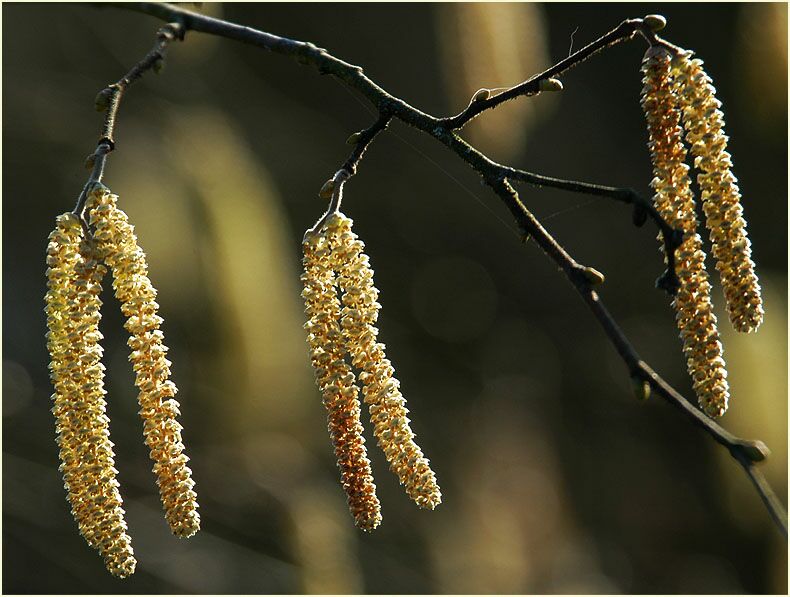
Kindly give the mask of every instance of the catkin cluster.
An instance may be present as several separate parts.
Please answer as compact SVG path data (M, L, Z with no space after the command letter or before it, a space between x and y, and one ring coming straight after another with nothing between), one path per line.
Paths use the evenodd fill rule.
M688 369L701 407L711 416L720 416L727 410L729 396L727 374L719 334L710 296L711 287L705 265L701 239L697 233L697 223L694 198L690 187L689 168L685 161L686 155L680 123L681 113L671 74L671 54L661 46L652 46L648 51L642 65L644 76L641 102L646 118L650 140L648 144L653 164L654 174L651 186L655 193L653 198L656 208L669 225L683 232L683 242L675 252L677 274L680 284L673 302Z
M55 391L52 397L62 475L73 515L83 536L90 546L98 550L110 572L118 577L127 577L135 571L136 563L127 531L114 461L113 445L110 440L104 388L104 368L101 362L102 349L99 343L102 337L99 331L101 281L107 269L97 259L95 245L84 238L81 223L75 215L67 213L58 216L55 230L50 234L47 252L47 268L48 291L45 298L48 329L47 342L51 357L50 374Z
M358 377L364 399L368 405L375 436L390 465L409 496L420 507L432 509L441 503L441 493L428 460L416 444L407 416L408 412L390 361L386 358L383 344L378 342L378 330L375 325L380 307L368 257L364 252L364 245L352 231L352 221L340 212L330 215L320 229L308 231L303 244L305 271L302 277L305 287L303 294L306 303L308 342L317 382L329 410L329 429L335 443L341 475L355 519L360 521L352 500L363 500L375 512L376 524L380 518L378 501L362 443L358 395L359 389L345 356L360 372ZM358 463L352 470L357 478L356 485L365 487L365 492L349 492L344 463L352 461L338 450L332 411L329 405L334 404L338 395L342 396L345 417L342 424L343 433L353 436ZM342 308L337 294L342 293Z
M53 409L63 477L74 517L86 541L100 552L109 571L120 578L134 573L136 564L124 517L106 409L100 329L101 283L108 266L112 269L116 294L128 319L126 325L132 336L129 341L145 427L145 437L154 462L167 519L175 535L190 536L199 529L199 521L191 477L180 436L181 426L177 423L178 405L172 398L176 390L169 378L169 365L159 326L162 320L156 313L155 291L147 277L145 255L139 248L126 216L116 207L116 198L105 187L97 186L91 193L86 204L94 231L72 212L59 216L47 248L47 268L48 291L45 298L48 329L47 342L51 358L50 369L55 392Z
M375 487L362 433L361 412L354 372L344 359L345 348L340 327L340 305L336 288L336 278L329 261L331 252L325 235L307 233L304 240L304 254L303 295L308 321L306 325L311 361L327 413L328 430L334 447L343 488L347 496L348 506L357 526L366 531L374 530L381 522L380 504L375 492Z
M733 327L739 332L752 332L763 322L763 311L760 288L751 258L751 245L747 235L737 180L733 174L731 156L726 150L728 138L724 133L724 117L711 80L702 67L703 61L691 58L692 52L680 52L674 56L671 65L674 92L681 108L687 141L695 158L694 165L700 171L697 179L701 192L703 208L712 243L712 250L725 294L728 314Z

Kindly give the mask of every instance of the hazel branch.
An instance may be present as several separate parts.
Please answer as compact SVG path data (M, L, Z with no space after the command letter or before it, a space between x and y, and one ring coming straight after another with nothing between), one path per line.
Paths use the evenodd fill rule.
M744 469L780 530L787 536L787 514L754 464L767 456L769 450L760 442L737 438L722 428L694 407L641 360L592 287L605 281L600 273L575 261L523 204L507 178L526 180L525 174L495 162L461 139L454 131L475 116L508 100L540 90L540 83L562 73L604 49L631 38L638 33L651 43L665 43L653 34L664 26L664 18L653 15L624 21L616 28L545 71L493 98L480 98L459 115L449 118L438 118L421 111L389 93L365 75L362 68L343 61L310 43L292 40L186 10L171 4L139 2L114 4L119 7L147 14L166 21L179 23L184 31L193 30L249 44L296 59L299 63L313 66L322 75L331 74L364 97L388 119L395 118L435 138L478 172L511 212L525 240L531 237L561 269L587 304L624 361L631 375L644 391L652 390L682 411L685 416L728 450ZM323 190L332 201L325 217L341 202L343 184L353 173L342 167ZM385 123L367 130L370 138L363 143L361 136L347 164L356 166L364 151L377 133L385 127ZM591 193L594 187L566 181L564 188L569 191ZM628 203L626 193L615 197Z
M176 39L183 41L185 30L179 22L175 21L165 25L158 30L155 44L151 51L120 79L99 92L96 98L96 106L99 111L106 111L106 114L99 144L105 143L109 144L111 150L115 147L114 133L117 115L121 101L128 87L150 70L160 71L163 66L169 44Z
M375 123L365 130L354 133L348 138L347 143L355 145L354 149L347 160L340 169L345 170L352 176L356 173L356 169L366 150L377 134L384 130L388 125L392 117L389 113L383 113Z
M83 226L87 231L87 224L84 217L85 203L90 192L94 185L102 181L107 155L115 149L114 131L120 103L128 87L151 69L158 71L162 68L169 44L175 39L184 40L185 29L179 22L175 21L165 25L158 30L155 44L152 50L118 81L108 86L97 94L95 104L98 111L106 111L101 134L95 150L86 160L86 167L92 169L91 174L78 198L76 205L72 213L78 216Z
M629 188L620 188L575 181L553 178L516 169L507 169L507 179L521 181L539 187L547 187L596 196L605 197L634 206L632 222L638 227L642 227L648 217L652 219L661 232L667 258L667 269L656 281L656 286L664 290L671 295L675 294L679 285L679 281L675 269L675 251L681 244L683 240L683 231L672 228L657 210L651 201Z
M482 97L475 94L466 109L455 116L441 120L442 125L453 130L461 129L464 125L484 111L494 108L507 101L524 96L533 96L543 91L562 89L561 83L557 89L554 85L547 86L546 82L563 73L603 50L624 41L629 40L638 32L652 33L651 27L645 24L645 19L629 19L624 21L614 29L597 39L541 73L492 97Z

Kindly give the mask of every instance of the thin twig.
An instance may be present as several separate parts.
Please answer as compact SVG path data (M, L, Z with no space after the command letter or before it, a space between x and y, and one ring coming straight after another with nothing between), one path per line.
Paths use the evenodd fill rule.
M390 94L365 75L362 68L343 61L312 44L288 39L218 19L198 14L170 4L141 2L137 3L120 3L116 6L150 15L166 21L179 23L184 29L207 33L257 46L270 51L295 58L301 63L313 66L322 74L331 74L362 94L378 109L379 114L398 119L434 137L476 170L510 210L525 239L532 237L565 274L588 305L627 366L633 378L648 384L653 391L678 408L696 425L702 428L718 443L724 446L743 467L781 531L787 534L787 515L764 479L754 467L754 463L766 458L768 451L761 442L741 439L729 433L698 410L641 360L591 286L604 280L597 272L576 262L548 232L523 204L507 178L526 178L510 168L496 163L460 138L454 131L478 113L533 90L536 81L546 80L565 71L603 49L632 37L636 32L653 41L657 39L641 19L626 20L613 30L542 73L492 98L482 100L456 117L440 119L425 113ZM331 196L334 205L339 202L343 184L351 173L342 167L334 176L337 180ZM354 167L375 133L365 143L356 159L352 161ZM570 187L566 189L589 193L590 189L574 189Z
M86 161L86 165L92 169L92 171L78 198L77 203L72 213L78 217L82 223L83 227L87 233L87 225L83 214L87 198L92 188L96 183L100 183L103 177L107 156L112 149L109 143L104 141L100 141L94 153L89 156Z
M610 198L634 206L633 221L636 226L641 226L649 216L660 229L665 251L667 269L656 281L656 286L664 290L671 296L675 295L680 283L675 270L675 251L683 242L683 231L671 227L650 201L630 188L620 188L554 178L532 173L517 169L507 169L507 176L508 180L519 180L540 187L548 187L597 196Z
M97 108L106 110L106 115L99 143L108 143L113 150L115 145L114 132L118 110L122 99L128 87L148 71L152 69L157 70L161 69L169 44L176 39L183 40L185 30L179 22L174 21L160 28L156 36L156 41L152 50L141 60L123 77L100 92L97 98Z
M632 38L635 33L645 29L642 19L630 19L624 21L617 27L541 73L492 97L475 101L471 101L468 107L458 115L448 118L442 119L442 125L453 130L459 129L478 115L505 102L519 97L535 95L541 91L541 82L561 74L606 48Z
M353 134L348 140L354 143L355 147L351 154L345 163L341 166L341 170L345 170L349 172L352 177L356 173L357 167L363 156L367 148L379 132L383 131L388 125L392 117L389 113L383 113L372 126L362 131Z
M97 109L106 112L101 134L94 152L86 159L86 164L92 171L78 198L73 213L78 216L87 232L87 225L84 218L85 203L92 187L97 183L101 183L108 154L115 149L115 142L114 133L117 116L121 101L125 92L131 84L140 78L150 69L158 70L162 68L168 46L175 39L184 40L185 28L175 19L157 31L155 44L152 50L119 80L100 91L95 100Z

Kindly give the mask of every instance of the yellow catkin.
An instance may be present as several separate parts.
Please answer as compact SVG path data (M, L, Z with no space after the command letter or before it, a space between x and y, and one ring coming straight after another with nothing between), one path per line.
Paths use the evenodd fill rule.
M99 343L102 337L99 331L101 281L107 269L97 260L93 243L82 238L82 226L75 215L68 213L57 217L57 228L50 234L47 252L48 291L45 298L48 329L47 342L51 358L50 373L55 390L52 411L56 419L57 442L60 449L61 470L74 517L85 540L101 554L109 571L118 577L127 577L135 571L136 563L127 530L114 461L113 445L110 440L103 379L102 349Z
M363 385L364 400L368 404L375 435L393 471L398 477L410 498L420 507L432 509L441 503L441 493L428 460L414 441L414 434L409 426L408 411L392 366L384 353L384 344L377 342L378 330L375 325L380 307L368 256L364 252L364 245L352 231L352 221L340 212L329 217L326 226L331 252L331 267L338 273L338 283L343 292L342 327L347 350L352 358L352 364L361 370L359 378Z
M710 285L704 263L705 256L697 229L694 199L690 187L689 168L685 163L686 151L683 145L677 97L673 91L670 70L670 52L654 45L646 53L642 68L644 74L641 104L645 113L650 140L649 147L654 169L654 177L651 183L656 208L671 227L684 231L684 240L676 252L676 272L681 283L673 302L688 369L701 407L711 416L720 416L727 410L729 391L722 347L710 297Z
M375 492L376 488L367 456L360 415L359 389L355 383L355 376L344 359L345 351L340 328L340 303L338 298L335 275L329 264L330 253L326 237L319 232L307 232L303 243L304 271L302 278L304 288L302 295L308 320L305 326L316 382L322 394L327 413L327 423L349 509L357 526L366 531L373 531L381 522L380 504Z
M131 334L128 344L132 351L130 357L136 376L135 383L139 390L138 399L141 408L139 412L144 422L144 437L152 459L166 519L173 533L180 537L189 537L200 529L200 520L191 472L188 466L181 435L182 427L175 418L180 414L179 404L174 398L177 388L169 379L171 362L166 358L167 347L163 343L163 335L159 328L163 319L157 315L156 291L147 275L147 261L125 213L117 207L117 197L104 187L98 186L91 192L87 204L91 224L95 227L94 237L104 260L112 269L115 294L127 319L124 327Z
M695 158L694 165L700 172L697 179L700 187L707 226L710 232L713 253L724 291L730 320L734 328L741 332L752 332L761 324L764 316L760 288L751 256L751 245L747 235L737 180L732 172L731 155L726 151L728 138L724 133L724 117L711 80L702 67L703 61L691 58L691 52L677 54L672 61L672 71L676 93L682 109L687 141Z

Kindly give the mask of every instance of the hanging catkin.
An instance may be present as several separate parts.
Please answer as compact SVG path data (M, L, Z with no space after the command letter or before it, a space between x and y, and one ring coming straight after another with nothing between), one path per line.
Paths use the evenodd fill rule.
M166 358L167 347L163 343L163 335L159 328L163 319L157 315L156 291L147 275L146 255L137 244L137 239L125 213L117 208L117 198L106 187L97 186L89 196L87 207L99 251L105 261L112 269L115 294L127 319L124 327L131 335L127 343L132 351L130 357L136 375L135 384L139 390L140 414L144 422L144 437L152 458L166 518L173 533L181 537L189 537L200 529L200 520L191 472L188 466L181 435L182 427L175 418L180 414L179 404L174 398L177 388L169 379L171 362Z
M752 332L761 324L764 316L760 288L751 256L751 245L747 235L737 180L732 172L731 155L726 151L728 138L724 133L724 117L711 80L702 67L703 61L691 58L692 52L676 53L671 63L675 92L680 104L688 143L695 158L694 165L700 172L697 178L700 187L707 226L710 232L713 253L725 295L729 318L734 328L741 332Z
M109 571L118 577L127 577L135 571L136 563L127 530L114 461L113 445L110 441L103 380L102 349L99 343L102 337L99 331L101 281L107 269L98 261L94 244L83 238L81 223L74 214L67 213L58 217L56 229L50 234L47 252L48 291L45 298L48 329L47 344L51 359L50 369L54 390L52 411L56 419L56 430L62 474L74 517L85 540L101 554Z
M410 427L405 400L400 391L400 383L394 376L394 369L384 353L385 346L377 341L378 330L375 326L381 306L377 301L379 293L374 284L368 256L364 252L364 244L352 231L353 220L338 212L329 217L326 224L327 235L331 251L330 260L332 269L337 272L339 286L343 293L342 325L344 342L353 365L361 370L359 378L363 385L364 400L368 404L375 435L393 471L411 499L420 507L432 509L441 503L441 493L428 460L414 440L414 434Z
M669 225L683 232L683 242L676 252L676 271L680 285L673 302L688 369L700 404L708 415L721 416L728 407L729 391L722 347L710 297L710 285L704 262L705 258L697 228L694 199L690 187L689 168L685 163L686 151L683 145L678 99L673 89L670 69L671 53L661 46L651 46L645 56L642 68L644 74L641 104L645 113L650 140L648 144L653 164L654 176L651 185L655 193L653 198L656 208Z
M330 252L326 237L319 233L308 231L303 242L304 266L302 295L308 320L305 326L316 382L322 394L327 413L327 423L349 508L357 526L366 531L374 530L381 522L380 506L362 434L363 429L360 419L359 389L355 382L355 376L344 359L344 345L339 325L340 309L335 276L329 264Z

